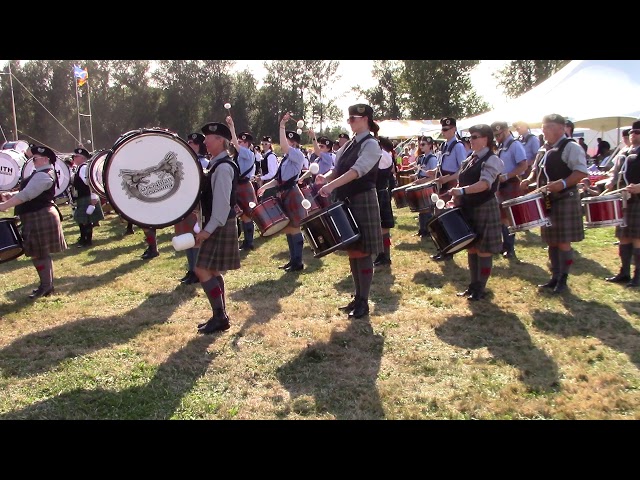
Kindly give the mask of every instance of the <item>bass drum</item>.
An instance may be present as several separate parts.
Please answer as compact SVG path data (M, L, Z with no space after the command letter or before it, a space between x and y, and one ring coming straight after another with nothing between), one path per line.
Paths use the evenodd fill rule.
M67 164L61 157L57 157L54 166L58 180L58 184L55 189L55 196L56 198L66 194L66 190L69 188L71 180L71 172ZM23 180L29 177L35 169L32 158L30 159L24 164L21 176Z
M0 150L0 191L10 191L19 185L22 170L27 160L26 156L21 152L12 149Z
M123 219L145 228L163 228L178 223L189 215L198 205L203 177L203 170L195 153L187 143L176 134L166 129L153 128L132 131L120 137L106 155L103 173L105 193L110 204Z
M88 167L86 171L87 178L85 179L93 192L94 192L102 199L106 199L106 192L104 186L104 181L103 176L105 160L108 153L107 148L94 153L88 162Z

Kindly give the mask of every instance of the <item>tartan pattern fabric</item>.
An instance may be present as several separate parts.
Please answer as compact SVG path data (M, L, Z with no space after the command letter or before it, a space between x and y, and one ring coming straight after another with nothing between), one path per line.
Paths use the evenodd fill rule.
M391 197L389 193L388 189L381 189L377 191L380 214L381 227L385 229L389 229L395 227L395 219L393 213L391 201Z
M499 202L500 210L500 216L502 220L507 220L509 217L508 213L508 209L502 207L502 202L516 198L525 195L520 188L519 182L508 181L508 182L503 183L496 193Z
M640 198L634 198L627 202L626 212L624 212L624 218L627 225L626 227L615 226L615 235L618 239L625 238L640 239Z
M479 250L480 252L497 254L501 252L503 240L502 235L502 230L500 218L500 209L497 198L494 197L480 205L469 208L463 208L462 212L472 230L476 233L477 237L470 246Z
M197 220L197 215L195 211L193 211L184 219L174 225L174 231L176 235L179 235L187 233L192 232Z
M236 269L240 269L240 252L238 246L238 239L236 217L227 220L225 225L217 228L211 236L200 245L196 262L196 267L208 270L222 271Z
M21 230L21 234L23 241L23 246L26 256L39 258L47 256L51 253L55 253L63 251L68 248L63 233L59 215L57 209L53 205L33 212L28 212L20 215L20 219L22 223Z
M541 226L541 239L548 244L567 243L581 241L584 239L583 211L580 196L575 188L565 193L562 197L555 199L551 198L551 211L547 214L552 226Z
M83 197L79 197L76 201L76 207L73 216L74 220L79 224L84 224L95 223L104 219L104 214L100 200L96 203L94 212L90 215L87 215L86 212L87 207L91 204L91 200L89 196L85 196Z
M296 183L291 189L279 192L278 197L280 198L282 207L286 215L290 220L289 227L299 227L301 222L307 215L307 210L301 205L305 197Z
M345 246L340 250L356 250L364 253L377 254L384 251L378 197L375 189L371 189L352 196L348 197L347 205L353 216L360 233L360 238L356 241Z
M258 201L253 184L251 181L244 183L238 183L236 189L236 201L238 205L241 209L246 215L250 216L251 212L251 208L249 207L249 203L252 202L258 205Z

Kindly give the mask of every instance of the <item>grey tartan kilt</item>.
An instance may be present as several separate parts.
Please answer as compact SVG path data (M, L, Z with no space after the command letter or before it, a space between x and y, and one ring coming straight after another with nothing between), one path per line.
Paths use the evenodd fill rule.
M238 235L236 218L234 217L227 220L225 225L217 228L209 238L201 243L196 262L196 267L202 268L208 270L222 271L236 269L240 269L240 256L238 244Z
M252 209L249 207L249 203L253 202L255 204L259 203L258 202L255 190L252 182L249 181L245 183L238 183L236 190L236 200L238 205L242 210L245 215L250 215Z
M551 210L549 214L549 219L552 226L541 226L541 239L548 244L566 243L582 241L585 237L584 231L583 214L583 210L580 197L576 190L572 189L559 199L552 199L551 204Z
M21 229L24 250L27 257L43 258L50 254L63 251L68 249L64 236L58 210L52 205L34 212L23 213L19 216L22 224Z
M90 196L80 197L76 199L76 207L73 216L74 220L79 224L85 224L94 223L104 219L104 215L101 203L99 200L95 206L95 210L91 215L87 215L86 212L87 207L90 205L91 201Z
M615 231L615 235L618 239L625 238L640 239L640 198L635 198L627 202L627 207L624 216L625 221L627 226L625 227L616 226Z
M501 219L506 221L509 217L509 216L506 208L501 208L502 202L509 200L514 199L525 194L520 188L519 182L509 181L503 183L496 193L498 199L500 211Z
M383 244L380 211L376 190L373 188L364 192L348 197L348 207L352 214L360 232L360 238L355 242L349 244L341 248L341 250L356 250L364 253L377 254L385 250Z
M385 229L389 229L395 227L395 219L393 213L391 201L391 196L389 193L388 189L382 189L377 191L378 202L380 211L380 217L381 227Z
M494 197L480 205L472 207L463 207L462 212L469 223L471 228L476 234L476 238L470 247L475 248L484 253L492 253L494 254L502 252L502 230L499 204L498 199Z

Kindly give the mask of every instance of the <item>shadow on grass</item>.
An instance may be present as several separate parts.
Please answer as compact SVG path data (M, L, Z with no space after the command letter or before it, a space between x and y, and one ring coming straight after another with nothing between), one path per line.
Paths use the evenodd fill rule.
M180 406L183 398L205 374L209 365L214 357L206 354L209 346L217 337L207 335L197 337L191 340L182 348L171 355L157 370L152 378L143 385L131 387L120 391L101 389L81 389L63 393L24 408L0 416L0 419L81 419L99 420L103 419L156 420L169 420Z
M426 257L423 262L428 263L427 269L415 273L413 280L414 283L423 285L428 288L442 288L449 283L455 284L457 289L462 285L466 286L468 283L468 269L460 266L452 259L439 261ZM465 249L454 254L454 258L462 258L465 266L467 261L467 254ZM442 269L440 273L436 273L438 268Z
M108 317L96 317L80 319L63 325L21 336L15 341L0 350L0 369L5 376L16 376L23 377L38 374L49 370L66 359L84 355L118 344L124 344L151 326L165 322L181 304L191 299L196 293L195 289L177 289L172 292L149 295L139 306L122 314Z
M344 331L332 333L329 341L310 345L289 362L278 368L277 376L281 384L290 392L292 399L286 410L280 414L286 417L292 412L303 417L329 414L337 419L351 420L384 419L385 415L376 385L383 349L384 340L382 336L375 333L366 318L352 321Z
M574 295L570 291L566 291L561 295L561 299L569 313L562 313L536 310L532 313L533 325L540 330L563 337L594 337L599 339L603 344L627 355L629 359L636 367L640 369L640 333L628 321L621 317L612 309L606 305L592 301L586 301Z
M547 354L534 345L526 328L521 322L516 315L503 311L491 303L489 298L478 302L468 302L473 315L451 317L443 324L435 328L436 335L442 340L452 345L469 349L487 348L493 357L489 360L476 360L490 362L502 361L518 369L520 373L519 378L532 393L542 393L557 392L559 388L559 374L557 365Z

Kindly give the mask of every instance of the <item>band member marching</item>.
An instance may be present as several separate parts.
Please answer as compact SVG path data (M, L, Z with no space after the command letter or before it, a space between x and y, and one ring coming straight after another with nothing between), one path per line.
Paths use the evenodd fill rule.
M104 214L101 204L97 195L92 193L88 183L88 166L87 161L92 155L85 149L80 147L74 150L73 159L73 166L75 166L75 172L72 183L72 198L75 203L76 207L74 211L74 219L79 226L80 232L80 237L76 245L80 247L92 245L93 229L93 225L104 219Z

